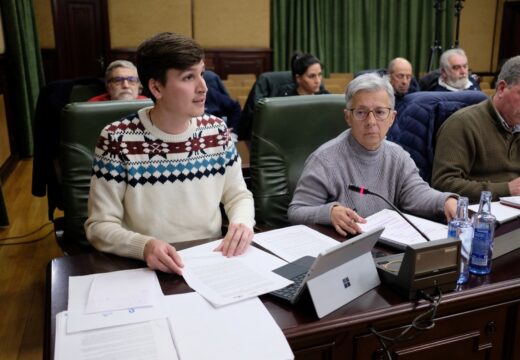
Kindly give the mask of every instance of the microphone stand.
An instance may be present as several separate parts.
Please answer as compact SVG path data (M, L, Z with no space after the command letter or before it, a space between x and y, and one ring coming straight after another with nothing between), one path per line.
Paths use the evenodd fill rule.
M414 224L393 204L385 198L379 194L372 192L365 188L350 184L348 187L349 190L362 194L373 195L381 199L400 215L403 219L411 225L422 237L428 241L430 241L430 240L426 234L425 234Z
M454 5L455 9L456 25L456 32L454 46L453 44L452 48L458 48L459 46L459 37L460 21L460 17L463 7L462 2L465 0L456 0Z
M434 7L436 9L435 20L435 27L434 32L435 36L433 45L430 48L430 55L427 68L428 72L432 71L433 61L434 56L438 51L439 55L442 51L442 47L439 40L440 36L441 19L442 5L442 0L436 0Z

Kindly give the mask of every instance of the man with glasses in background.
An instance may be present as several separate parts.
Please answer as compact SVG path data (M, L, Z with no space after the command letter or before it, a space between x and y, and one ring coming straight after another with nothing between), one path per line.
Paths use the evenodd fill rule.
M389 207L384 201L374 196L363 196L348 190L350 184L366 188L381 195L405 212L428 218L436 218L444 215L449 220L455 215L456 201L453 194L440 192L431 188L420 176L417 168L409 154L398 145L385 140L386 135L395 118L395 100L393 87L388 80L373 72L356 77L348 86L346 92L346 108L344 112L345 119L350 128L321 146L307 159L288 211L289 220L293 223L332 225L340 235L361 233L361 229L358 223L366 222L365 217Z
M430 90L435 91L453 91L476 90L480 90L480 87L478 83L473 77L469 75L469 66L467 57L463 49L456 48L454 49L449 49L442 54L440 58L440 71L441 73L437 85Z
M117 100L124 100L147 99L147 97L140 95L141 85L135 65L129 61L123 60L115 60L107 68L105 74L105 80L107 93L96 96L88 100L90 102Z

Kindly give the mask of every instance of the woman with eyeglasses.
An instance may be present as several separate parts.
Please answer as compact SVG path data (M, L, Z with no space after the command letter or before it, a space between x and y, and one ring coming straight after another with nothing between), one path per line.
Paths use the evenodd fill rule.
M92 102L116 100L124 100L147 99L147 97L140 95L141 85L135 65L132 62L124 60L117 60L110 63L105 72L105 81L107 92L103 94L93 97L87 101Z
M321 146L307 159L288 211L289 220L293 223L332 225L340 235L354 234L362 232L359 223L366 223L365 217L390 207L381 199L375 196L366 196L349 190L349 185L362 187L381 195L403 211L422 217L436 218L444 215L449 220L454 217L456 209L456 195L449 193L443 193L433 189L420 177L418 169L408 153L398 145L385 140L386 135L395 118L395 105L394 90L388 80L372 72L355 78L348 86L346 93L346 108L344 112L345 119L350 128Z
M322 79L322 66L320 60L313 55L304 53L296 52L291 59L291 68L293 83L289 84L282 88L277 96L286 96L309 95L328 94L329 92L325 89L321 87Z

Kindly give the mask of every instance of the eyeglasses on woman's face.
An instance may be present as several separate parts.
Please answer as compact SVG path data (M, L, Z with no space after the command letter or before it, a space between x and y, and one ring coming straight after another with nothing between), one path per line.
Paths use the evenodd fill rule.
M382 107L378 107L371 110L366 109L362 108L354 109L355 108L348 109L352 114L353 118L357 121L363 121L367 119L371 112L376 120L382 122L387 120L391 112L391 108Z

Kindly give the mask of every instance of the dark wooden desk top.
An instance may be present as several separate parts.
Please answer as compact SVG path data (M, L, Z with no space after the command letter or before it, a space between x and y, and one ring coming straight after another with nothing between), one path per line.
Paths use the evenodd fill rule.
M302 302L293 307L269 295L263 295L261 299L281 328L291 344L303 342L319 334L325 336L343 329L364 326L368 323L375 323L384 327L386 319L400 317L407 318L422 311L428 307L427 301L410 302L404 299L388 287L381 285L322 319L318 319L310 302ZM119 270L146 267L144 262L99 252L53 259L49 264L47 270L44 359L54 359L55 320L56 314L67 309L68 289L69 276L85 275ZM491 274L484 276L471 275L469 283L450 293L444 295L439 311L445 314L460 312L469 306L506 301L513 296L520 297L520 250L516 250L494 260ZM163 292L167 295L192 291L186 284L182 278L176 275L157 273ZM520 227L520 220L497 229L497 235ZM205 241L197 241L176 245L178 249L203 243ZM320 231L339 239L332 229L320 227Z

